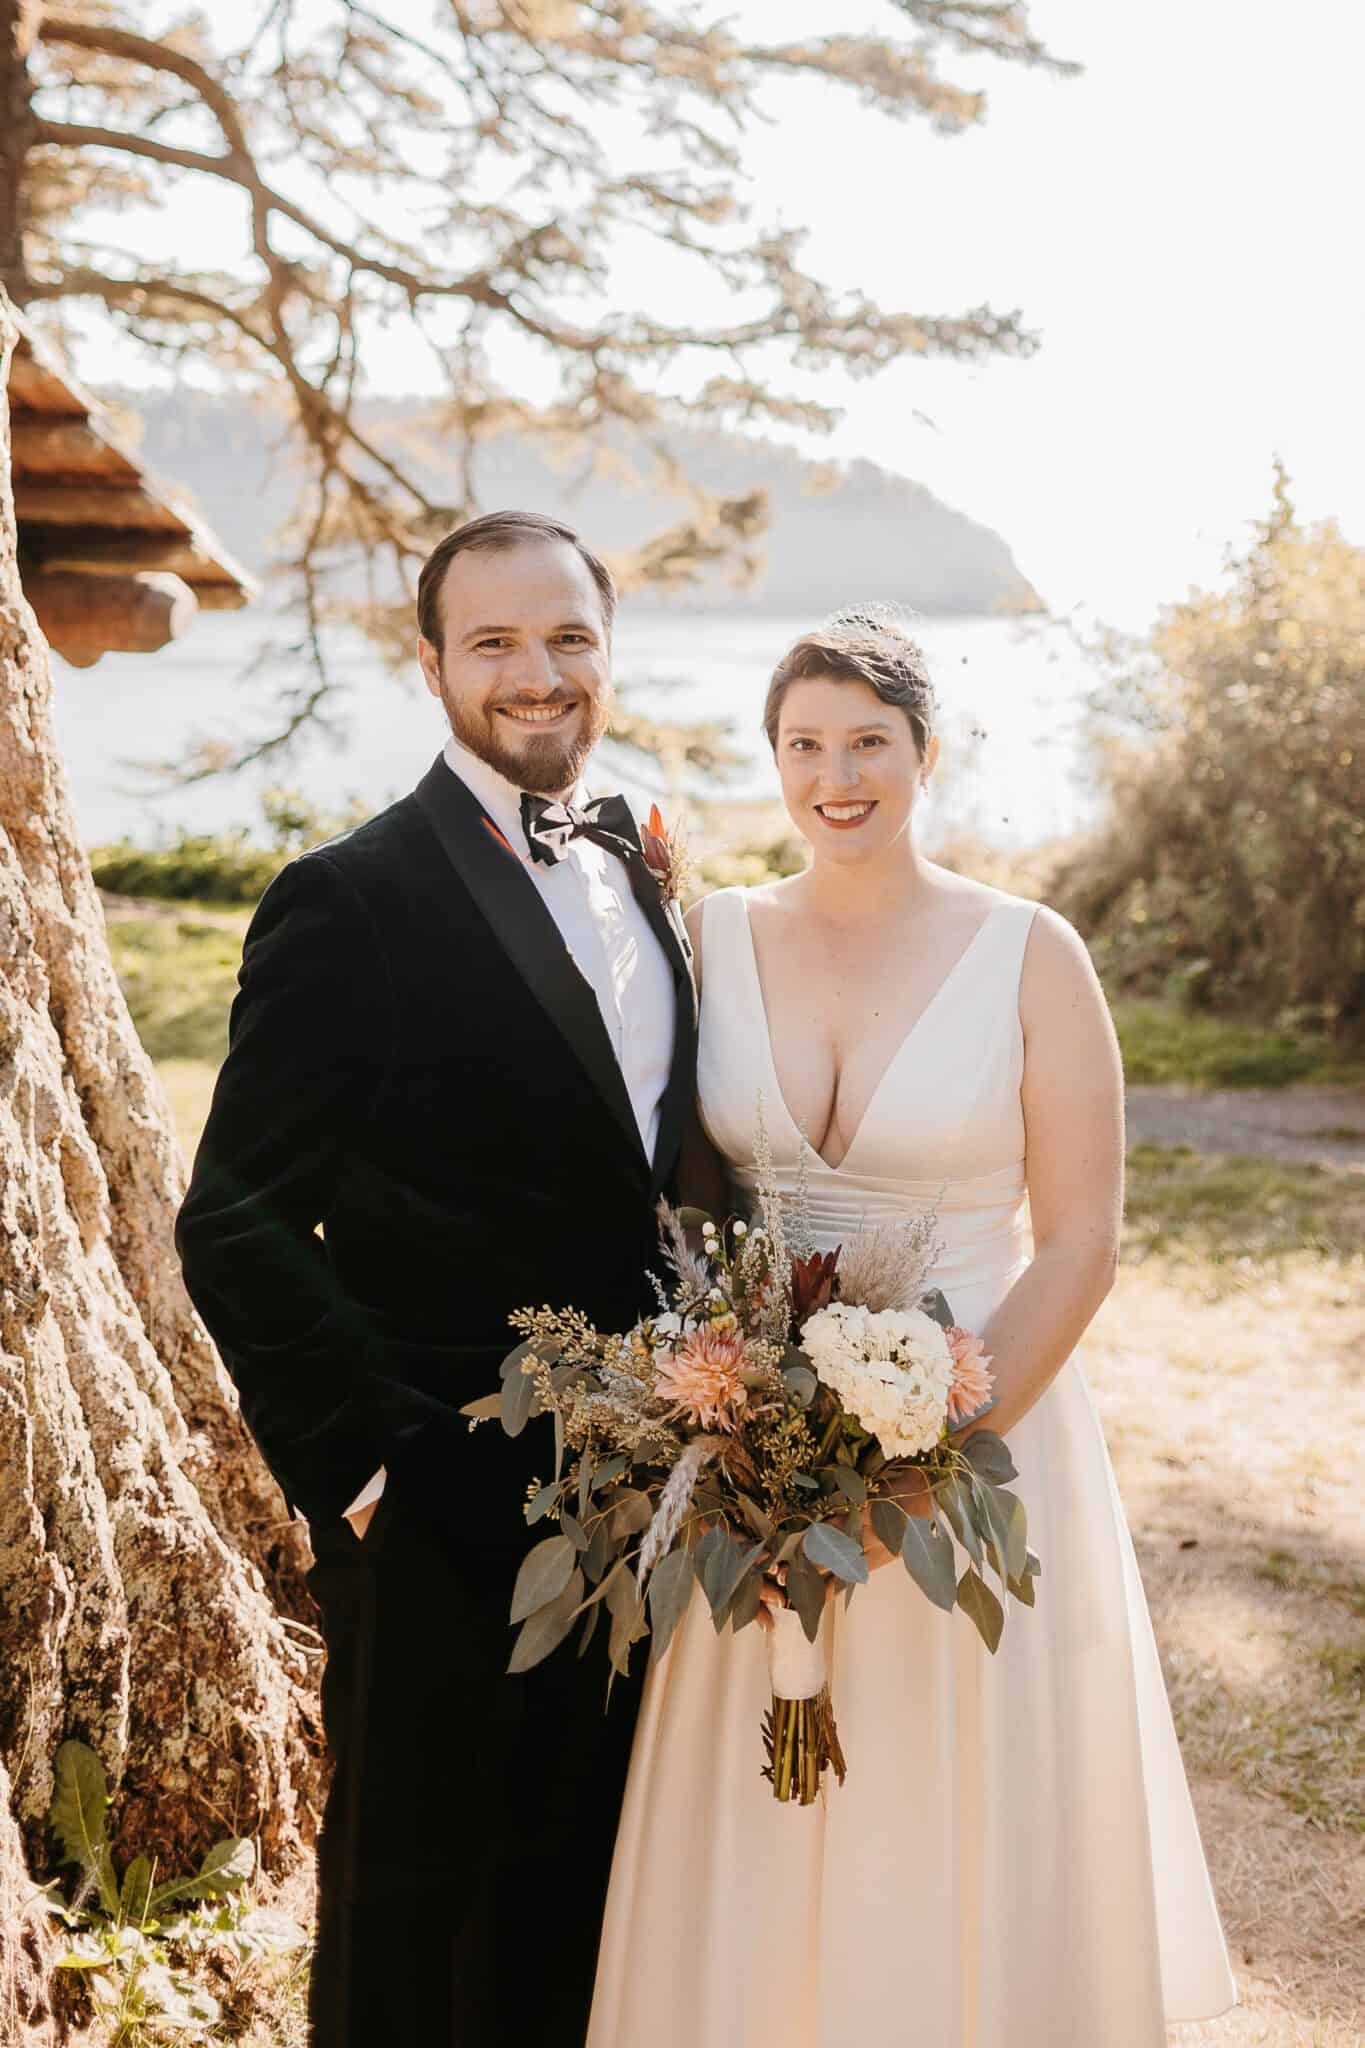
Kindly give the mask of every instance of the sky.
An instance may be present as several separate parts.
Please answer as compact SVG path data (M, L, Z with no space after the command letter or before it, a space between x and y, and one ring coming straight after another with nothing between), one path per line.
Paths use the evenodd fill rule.
M833 284L866 289L887 306L953 313L984 301L1021 311L1042 342L1035 357L973 366L919 359L858 383L830 371L796 384L843 410L834 434L801 444L823 458L868 457L911 476L1003 534L1051 607L1138 631L1193 584L1208 584L1268 504L1273 458L1285 460L1304 516L1334 517L1365 546L1365 290L1358 250L1363 157L1357 93L1365 62L1365 14L1348 0L1124 0L1032 0L1029 23L1053 51L1085 66L1073 80L991 63L966 71L990 96L983 126L944 138L923 123L879 121L827 87L785 88L744 144L759 215L807 229L806 264ZM768 35L896 26L891 0L729 0L725 14ZM186 190L161 224L166 238L241 235L235 204ZM374 388L410 393L426 373L395 336L375 343L367 368ZM95 386L135 375L124 349L91 333L78 365ZM425 0L397 0L393 11L421 25ZM514 384L528 371L510 352L498 369ZM209 15L235 16L241 0L211 0Z

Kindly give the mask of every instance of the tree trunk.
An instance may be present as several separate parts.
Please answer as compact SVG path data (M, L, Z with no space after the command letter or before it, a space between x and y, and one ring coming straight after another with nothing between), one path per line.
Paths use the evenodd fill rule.
M307 1551L240 1422L232 1389L182 1290L170 1234L183 1173L166 1106L114 978L99 905L79 839L51 728L48 652L19 589L4 379L15 335L8 304L0 291L0 1475L0 2032L44 2039L40 1921L32 1915L33 1880L52 1872L45 1826L57 1744L76 1736L98 1751L109 1777L117 1858L153 1853L166 1874L188 1869L211 1841L231 1832L254 1835L267 1866L287 1869L313 1834L320 1793L321 1747L316 1704L317 1638L289 1614L308 1611L299 1576Z

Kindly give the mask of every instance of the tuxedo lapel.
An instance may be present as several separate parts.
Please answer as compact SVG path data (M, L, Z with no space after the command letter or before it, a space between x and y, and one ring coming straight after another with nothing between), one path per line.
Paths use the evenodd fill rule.
M413 795L460 878L537 1001L568 1044L642 1160L644 1155L634 1110L592 988L576 966L550 912L516 854L463 783L439 756Z
M642 857L626 863L634 895L656 936L673 975L675 995L675 1035L670 1075L660 1108L660 1120L653 1165L656 1193L667 1179L678 1154L695 1085L697 1042L697 1002L691 964L691 947L676 899L666 902L658 882Z

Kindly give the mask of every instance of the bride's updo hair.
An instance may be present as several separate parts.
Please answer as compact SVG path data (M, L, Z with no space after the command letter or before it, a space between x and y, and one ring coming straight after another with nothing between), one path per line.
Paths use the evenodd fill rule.
M904 616L891 604L852 607L834 614L823 626L797 640L774 668L766 697L763 724L770 745L776 754L782 701L789 687L798 681L822 679L865 682L883 702L901 710L909 722L918 751L923 756L934 731L937 703L924 652L909 632Z

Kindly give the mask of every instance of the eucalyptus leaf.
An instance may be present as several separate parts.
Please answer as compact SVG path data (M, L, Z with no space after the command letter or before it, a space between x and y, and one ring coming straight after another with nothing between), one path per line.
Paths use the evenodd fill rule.
M613 1497L612 1530L618 1538L641 1533L649 1527L653 1519L654 1505L647 1493L637 1489L624 1489Z
M793 1397L802 1409L808 1408L815 1396L818 1386L817 1375L803 1358L800 1363L785 1366L782 1376Z
M498 1418L502 1411L502 1394L500 1392L485 1396L463 1405L460 1409L460 1414L473 1420L480 1421Z
M737 1633L754 1622L760 1612L764 1572L760 1569L747 1572L741 1581L729 1608L729 1618L733 1631Z
M974 1501L984 1528L986 1556L1002 1582L1009 1576L1006 1562L1008 1510L999 1500L995 1489L985 1482L977 1482L972 1489Z
M520 1343L503 1358L499 1370L500 1379L505 1382L514 1375L520 1375L522 1362L540 1355L536 1346L527 1340Z
M976 1565L980 1566L983 1560L981 1542L977 1528L970 1494L956 1478L951 1478L935 1490L935 1504L942 1508L955 1535Z
M722 1624L725 1612L744 1571L748 1554L726 1531L721 1530L719 1542L712 1546L699 1572L701 1584L710 1606L713 1620L718 1627Z
M825 1469L832 1480L833 1486L845 1496L853 1505L861 1507L867 1503L867 1488L861 1476L852 1466L836 1465Z
M624 1677L628 1674L629 1650L632 1644L647 1632L645 1620L645 1602L632 1575L625 1571L616 1582L612 1593L607 1596L612 1615L609 1643L609 1657L612 1671Z
M695 1574L698 1582L704 1585L709 1561L717 1549L728 1543L728 1536L723 1524L717 1522L708 1527L695 1546L693 1552Z
M557 1502L560 1496L561 1489L558 1483L552 1483L541 1487L528 1503L525 1512L525 1519L529 1525L533 1525L544 1517Z
M593 1638L603 1610L599 1603L589 1603L586 1619L581 1633L576 1655L581 1659L585 1654Z
M813 1565L830 1571L847 1583L865 1583L870 1575L866 1558L860 1546L848 1533L829 1522L818 1522L806 1530L803 1545L805 1555Z
M695 1576L692 1554L680 1547L672 1550L653 1568L648 1585L649 1610L654 1640L654 1655L660 1658L665 1652L690 1600Z
M1041 1577L1042 1573L1041 1559L1033 1550L1029 1549L1026 1556L1025 1570L1028 1576Z
M703 1231L706 1224L715 1222L710 1212L694 1205L683 1205L675 1213L680 1224L684 1230Z
M109 1802L105 1774L97 1754L86 1745L72 1738L59 1745L54 1762L54 1793L49 1822L61 1851L60 1862L73 1863L95 1881L103 1910L112 1918L118 1917L119 1894L107 1843L106 1816Z
M977 1572L970 1568L964 1572L958 1586L957 1603L975 1624L988 1650L994 1654L1000 1641L1004 1623L1004 1611L996 1595Z
M1025 1573L1017 1577L1012 1577L1007 1580L1008 1591L1023 1605L1031 1608L1035 1606L1034 1581L1032 1575Z
M575 1548L568 1536L560 1534L543 1539L527 1555L519 1569L511 1603L510 1620L515 1623L523 1621L538 1610L557 1600L574 1570Z
M519 1364L503 1380L500 1404L502 1426L507 1436L514 1438L519 1437L532 1413L536 1398L535 1382L531 1375L522 1371Z
M622 1566L611 1574L604 1591L605 1602L610 1612L615 1616L631 1616L641 1603L640 1590L633 1575L622 1560Z
M579 1516L586 1518L594 1470L590 1451L585 1448L581 1454L577 1469L578 1493Z
M785 1590L789 1601L798 1613L808 1640L813 1643L816 1639L826 1600L827 1581L807 1559L803 1552L798 1551L787 1566Z
M589 1539L580 1522L568 1512L562 1512L560 1519L560 1530L568 1537L577 1552L585 1553L589 1546Z
M735 1544L740 1553L737 1573L727 1598L713 1611L712 1620L718 1635L732 1618L735 1601L747 1585L761 1579L762 1565L756 1573L752 1568L766 1556L766 1545L761 1540L746 1550Z
M616 1551L616 1546L611 1533L609 1517L604 1514L597 1518L592 1529L587 1549L581 1560L584 1571L589 1581L594 1584L598 1583Z
M973 1490L979 1502L991 1537L997 1571L1002 1579L1018 1576L1025 1571L1028 1554L1026 1535L1026 1514L1022 1500L1016 1495L983 1481L977 1481Z
M997 1489L997 1499L1007 1504L1007 1541L1005 1555L1008 1576L1023 1576L1026 1572L1029 1553L1027 1542L1027 1515L1023 1501L1019 1496L1003 1489Z
M629 1571L624 1556L617 1555L593 1592L583 1600L582 1607L589 1608L612 1595L614 1590L614 1582Z
M1011 1454L1003 1438L989 1430L980 1430L973 1433L962 1446L963 1453L977 1476L994 1484L1003 1484L1018 1476Z
M507 1667L509 1674L522 1673L532 1668L552 1652L569 1632L583 1594L584 1584L581 1572L574 1568L565 1587L555 1600L535 1612L523 1623Z
M909 1518L903 1508L896 1502L883 1497L873 1500L870 1510L870 1519L874 1533L893 1557L900 1553L903 1533Z
M956 1569L952 1543L938 1523L919 1517L906 1517L899 1553L909 1575L932 1602L943 1611L951 1611L957 1600Z
M771 1539L773 1532L773 1524L768 1516L747 1494L739 1493L738 1499L741 1512L752 1531L766 1541Z
M591 1485L594 1492L600 1491L627 1470L631 1461L626 1456L617 1454L605 1461L601 1466L594 1468Z

